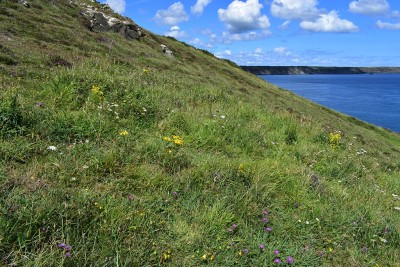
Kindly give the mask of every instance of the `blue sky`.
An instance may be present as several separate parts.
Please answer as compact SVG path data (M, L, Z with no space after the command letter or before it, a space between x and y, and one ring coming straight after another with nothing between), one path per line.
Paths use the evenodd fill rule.
M117 12L130 18L142 27L156 34L170 36L201 49L206 49L218 57L230 59L240 65L299 65L322 66L400 66L400 0L394 0L205 0L101 0Z

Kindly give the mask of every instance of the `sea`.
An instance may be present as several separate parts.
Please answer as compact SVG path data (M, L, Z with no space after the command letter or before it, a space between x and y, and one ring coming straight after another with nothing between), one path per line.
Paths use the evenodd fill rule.
M400 73L390 74L387 73L383 74L338 74L286 75L260 75L261 78L269 82L326 107L351 116L363 121L400 133Z

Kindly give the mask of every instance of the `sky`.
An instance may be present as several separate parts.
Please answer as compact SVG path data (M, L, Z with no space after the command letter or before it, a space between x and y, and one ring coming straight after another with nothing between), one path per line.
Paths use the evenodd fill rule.
M159 35L170 36L198 48L207 50L220 58L228 59L240 65L287 66L400 66L400 0L257 0L101 0L100 2L108 4L114 11L130 18L141 27Z

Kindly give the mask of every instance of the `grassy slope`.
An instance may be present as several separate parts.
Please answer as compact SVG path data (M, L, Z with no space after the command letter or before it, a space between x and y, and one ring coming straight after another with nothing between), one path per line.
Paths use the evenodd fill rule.
M285 263L287 256L292 256L297 266L398 266L400 239L400 215L394 208L400 204L391 194L399 194L400 140L398 135L342 115L295 96L204 52L171 39L150 34L139 41L127 41L117 34L88 32L78 20L79 8L57 0L54 4L39 0L29 9L10 1L0 2L1 75L0 116L0 265L14 263L20 266L150 266L158 265L181 266L209 265L214 266L270 266L278 256ZM160 48L162 42L176 54L172 61L163 55ZM64 250L57 245L63 242L72 246L72 257L66 258ZM336 146L329 134L341 131L341 140ZM73 63L72 69L56 65L61 62ZM184 142L180 143L172 135L178 135ZM48 150L48 146L57 146L57 151ZM273 255L274 250L280 250L279 256Z

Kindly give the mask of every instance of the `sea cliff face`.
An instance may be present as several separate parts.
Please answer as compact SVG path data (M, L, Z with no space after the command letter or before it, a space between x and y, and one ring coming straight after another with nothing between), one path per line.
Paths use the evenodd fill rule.
M391 73L400 73L400 67L324 67L302 66L241 66L242 69L257 75L290 75L313 74L352 74Z

